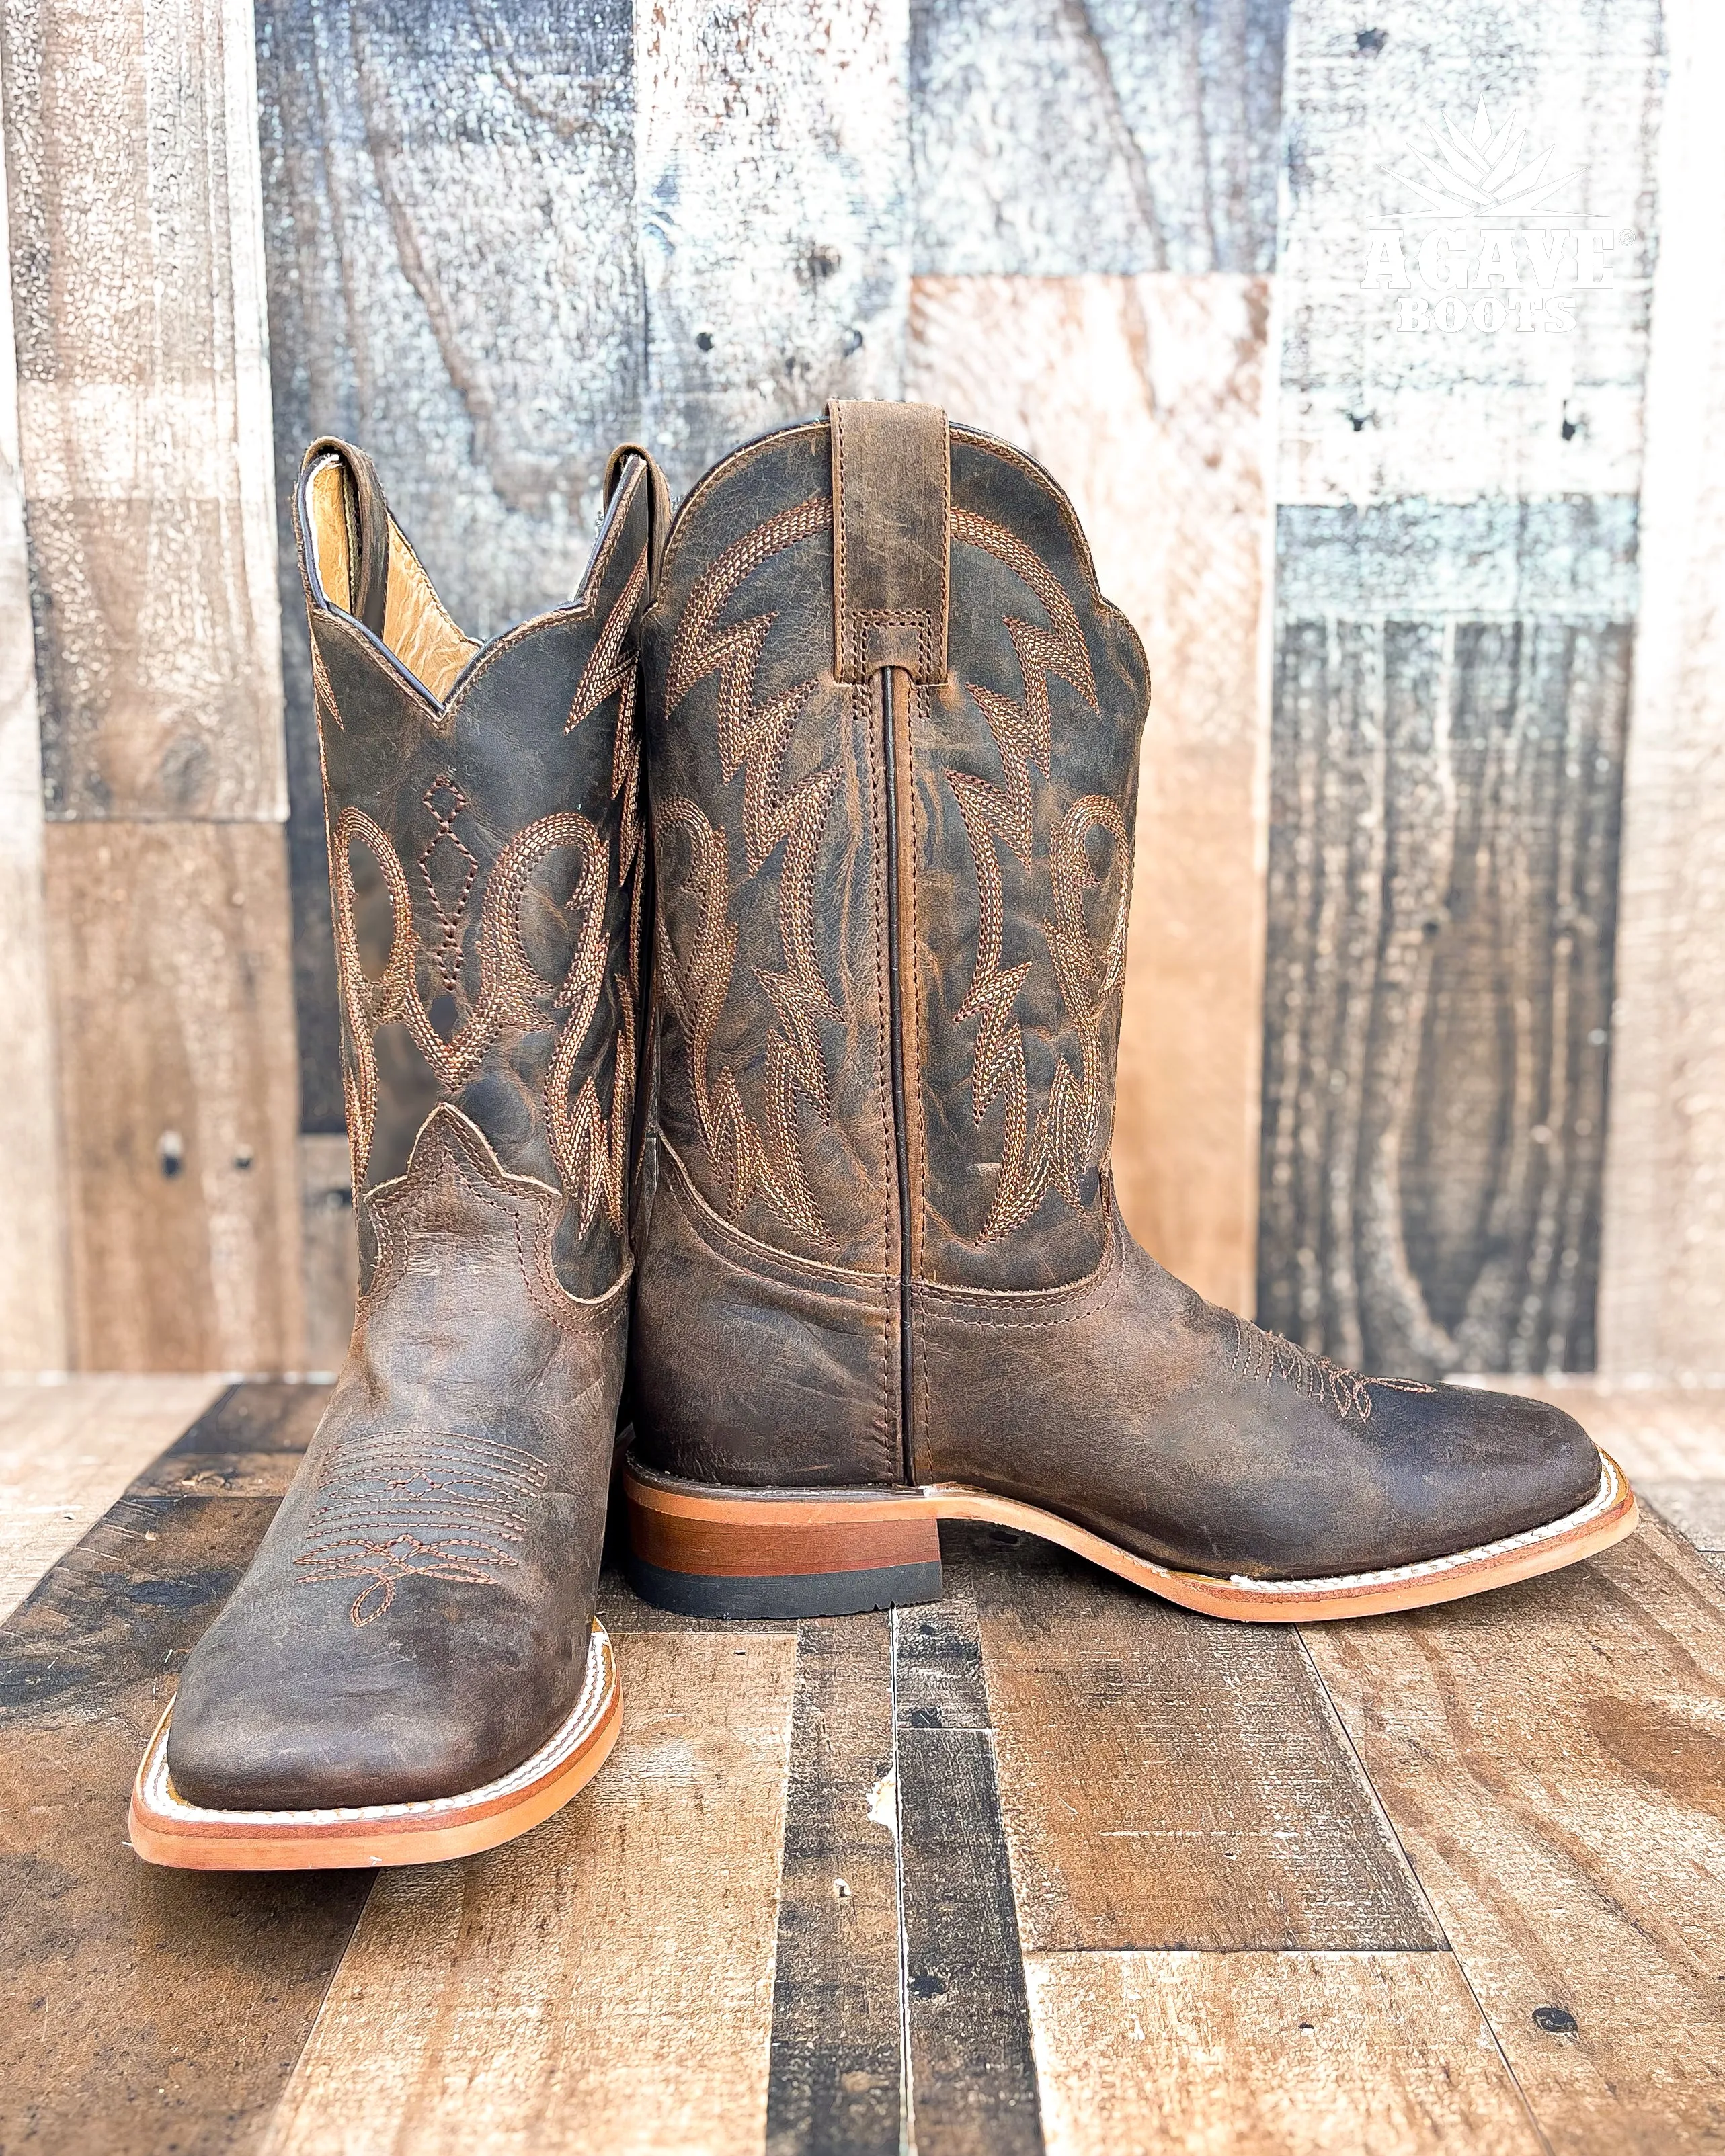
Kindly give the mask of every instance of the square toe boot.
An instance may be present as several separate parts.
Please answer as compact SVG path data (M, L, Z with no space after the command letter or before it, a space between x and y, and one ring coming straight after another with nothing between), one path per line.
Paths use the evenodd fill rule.
M328 439L309 450L296 499L323 767L361 1286L351 1348L306 1456L244 1579L189 1659L133 1794L133 1843L152 1861L210 1869L408 1862L467 1853L525 1830L564 1802L600 1764L618 1727L618 1679L594 1605L625 1359L631 1258L626 1213L642 901L636 639L667 506L657 468L634 451L612 458L603 525L577 598L481 645L463 636L440 604L360 452Z
M643 1215L631 1349L635 1442L626 1472L635 1576L644 1594L682 1610L744 1615L835 1613L937 1596L940 1517L989 1519L1048 1537L1174 1601L1223 1617L1302 1620L1419 1605L1571 1563L1630 1532L1635 1505L1621 1476L1572 1419L1542 1402L1351 1373L1202 1301L1138 1248L1115 1209L1108 1168L1146 664L1131 624L1099 595L1087 544L1065 495L1031 459L923 405L842 403L739 449L705 477L677 515L643 634L646 750L657 895Z

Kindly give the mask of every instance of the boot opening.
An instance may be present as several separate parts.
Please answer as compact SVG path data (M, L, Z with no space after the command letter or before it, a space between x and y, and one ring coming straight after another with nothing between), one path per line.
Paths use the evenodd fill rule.
M417 557L383 501L369 465L332 448L309 472L305 492L307 532L315 577L324 600L362 620L435 699L444 698L479 648L478 641L464 634L440 602ZM368 558L372 549L384 548L382 561Z

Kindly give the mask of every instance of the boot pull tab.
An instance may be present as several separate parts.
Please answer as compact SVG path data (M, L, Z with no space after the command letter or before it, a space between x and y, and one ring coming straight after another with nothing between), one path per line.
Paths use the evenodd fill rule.
M301 485L301 514L309 526L318 580L326 599L345 608L381 640L384 631L390 546L389 511L374 465L363 451L332 436L313 442L303 459Z
M939 408L916 403L834 400L829 403L833 511L835 673L840 681L861 684L883 668L902 669L919 685L939 684L946 679L950 584L950 449L946 415Z
M648 491L648 604L657 588L672 519L671 498L667 482L657 462L645 448L633 442L625 442L614 448L607 461L602 488L602 509L608 510L631 458L639 459L646 470Z

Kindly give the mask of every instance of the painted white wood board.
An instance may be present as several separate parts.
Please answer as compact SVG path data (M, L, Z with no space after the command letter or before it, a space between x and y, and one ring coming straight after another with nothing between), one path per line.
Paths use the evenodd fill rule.
M1718 927L1725 915L1725 13L1708 0L1670 0L1671 73L1660 146L1660 257L1654 291L1640 538L1642 598L1627 759L1599 1315L1601 1368L1611 1373L1725 1373L1725 961Z
M1287 173L1280 267L1286 306L1278 499L1284 503L1632 494L1639 483L1649 291L1654 243L1653 162L1661 68L1658 0L1622 0L1609 8L1504 8L1491 0L1388 0L1365 20L1347 0L1296 0L1290 22L1286 100ZM1429 128L1451 120L1467 132L1483 97L1494 120L1525 115L1522 168L1549 148L1547 177L1578 176L1551 199L1547 234L1592 226L1611 237L1610 287L1579 293L1573 332L1516 327L1401 328L1390 287L1363 288L1375 229L1398 234L1416 297L1418 249L1434 226L1467 234L1459 250L1478 260L1486 229L1536 229L1521 211L1421 218L1425 202L1394 175L1419 172L1414 151L1433 156ZM1574 241L1568 239L1552 289L1574 293ZM1516 241L1516 275L1531 300L1538 281L1523 241Z
M44 913L40 742L18 429L17 391L3 165L0 165L0 1007L7 1011L12 1034L8 1083L0 1094L0 1156L8 1164L7 1221L0 1242L0 1371L63 1371L68 1359L64 1202Z

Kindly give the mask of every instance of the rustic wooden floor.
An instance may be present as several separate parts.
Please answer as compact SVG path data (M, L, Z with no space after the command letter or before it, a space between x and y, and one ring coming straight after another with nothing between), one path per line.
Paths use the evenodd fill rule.
M317 1390L165 1379L0 1389L0 1610L19 1594L0 1642L0 2150L369 2152L966 2151L1666 2151L1725 2145L1725 1395L1581 1390L1582 1409L1665 1515L1596 1564L1450 1609L1301 1633L1228 1627L1164 1607L1040 1547L992 1531L949 1533L946 1599L931 1609L790 1626L704 1627L659 1616L608 1575L603 1606L625 1676L626 1731L612 1763L569 1810L522 1842L465 1864L383 1875L222 1879L150 1871L125 1843L127 1782L177 1668L243 1568L319 1414Z

